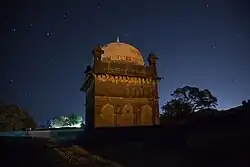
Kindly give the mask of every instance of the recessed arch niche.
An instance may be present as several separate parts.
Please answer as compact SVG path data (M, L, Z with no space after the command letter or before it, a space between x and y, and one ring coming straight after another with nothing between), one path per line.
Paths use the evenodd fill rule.
M143 107L142 105L141 114L141 123L144 125L152 125L152 118L153 114L152 111L152 107L151 107L148 105L144 105Z
M114 126L114 113L115 115L114 110L114 106L110 104L107 104L103 106L101 112L101 117L102 117L105 124L110 126Z
M121 113L118 116L118 120L117 122L118 126L132 126L134 123L134 116L133 107L131 105L127 104L128 105L125 105L122 109Z

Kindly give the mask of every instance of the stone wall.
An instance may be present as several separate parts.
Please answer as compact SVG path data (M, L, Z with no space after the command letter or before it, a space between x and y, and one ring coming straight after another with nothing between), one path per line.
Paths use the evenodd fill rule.
M129 126L148 125L152 125L156 122L158 122L158 99L155 99L155 103L153 103L154 92L153 91L154 84L156 84L152 79L148 78L135 77L115 76L103 74L95 74L95 108L94 113L95 117L94 120L96 127L124 127Z
M124 83L126 82L118 79L116 80L118 81L113 81L106 79L100 80L102 79L96 79L95 84L95 95L98 96L105 96L116 97L120 97L146 98L152 98L153 94L152 90L153 88L153 84L151 83L131 83Z
M88 73L82 90L87 91L90 86L94 85L94 91L93 95L94 99L92 105L95 107L91 110L89 104L85 104L89 106L88 115L88 120L89 118L95 127L122 127L144 125L150 125L159 124L159 114L157 84L158 80L156 71L154 66L147 66L131 64L121 63L112 63L96 60L92 68L90 73Z
M153 77L153 78L157 77L156 73L155 72L154 67L150 66L145 66L137 65L122 63L111 63L99 61L97 61L96 60L95 65L93 68L93 72L96 74L103 74L120 75L140 77L142 76L147 77Z
M95 121L96 127L119 127L132 126L149 125L153 125L153 116L152 103L149 99L145 98L130 98L114 97L110 97L96 96L95 99L95 106L96 104L95 113Z

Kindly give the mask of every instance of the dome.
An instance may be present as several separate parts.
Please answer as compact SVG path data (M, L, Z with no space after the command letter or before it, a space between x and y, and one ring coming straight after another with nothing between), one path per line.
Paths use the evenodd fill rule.
M140 52L134 46L124 43L117 41L118 42L113 42L103 46L102 49L104 52L104 54L102 54L101 59L103 61L111 61L125 63L129 63L139 65L144 65L144 61L142 56Z

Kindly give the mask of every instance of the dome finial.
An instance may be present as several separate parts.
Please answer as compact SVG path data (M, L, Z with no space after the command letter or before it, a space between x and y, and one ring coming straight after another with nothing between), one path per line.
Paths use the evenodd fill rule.
M119 37L118 35L117 37L117 43L119 43L120 42Z

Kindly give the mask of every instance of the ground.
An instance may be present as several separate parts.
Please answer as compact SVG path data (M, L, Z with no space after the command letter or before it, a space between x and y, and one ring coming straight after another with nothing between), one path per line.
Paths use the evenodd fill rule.
M104 145L86 146L79 144L68 143L50 142L39 139L28 139L16 137L0 137L1 155L1 164L8 166L43 167L114 167L136 167L140 166L147 167L161 166L180 167L185 167L190 166L194 167L198 166L209 167L218 166L216 167L232 166L245 167L249 166L249 163L243 159L236 161L229 161L230 158L222 159L224 153L220 154L215 161L220 160L224 162L214 162L209 164L204 161L199 162L191 158L187 151L180 149L169 149L154 146L143 143L128 142L124 143L112 143ZM240 154L247 156L243 151L239 151Z
M97 166L97 163L94 162L87 157L74 153L75 151L71 152L77 148L68 146L64 148L61 146L57 148L53 148L49 146L47 141L39 139L31 139L15 137L0 137L1 153L1 164L4 164L6 166L11 166L15 167L16 166L21 167L19 166L32 167L66 167L79 166L86 167L84 166L93 167ZM72 153L75 155L70 154Z
M58 156L56 156L51 149L46 149L46 147L44 147L44 141L42 140L27 139L16 137L1 137L0 142L1 140L1 163L5 166L11 166L15 167L15 166L36 167L51 167L58 166L59 162L58 160ZM67 165L65 162L65 167L67 167Z
M50 143L46 141L39 139L27 139L15 137L6 137L1 139L2 163L8 166L45 167L60 167L83 166L93 167L96 166L116 167L159 166L164 164L158 159L164 159L164 162L172 167L178 166L182 166L183 162L178 160L183 158L178 151L171 151L171 156L168 151L164 153L157 151L153 148L144 146L139 143L134 143L114 145L110 149L108 145L102 147L98 145L98 149L89 149L82 147L78 145L71 145L67 144L65 145L54 143ZM165 160L167 156L168 161ZM135 150L132 152L130 151Z
M85 149L77 145L71 143L59 142L51 142L46 140L17 137L0 137L1 155L1 164L4 164L6 166L21 167L19 166L32 167L91 167L99 167L103 166L108 167L123 167L123 165L117 163L90 153Z

